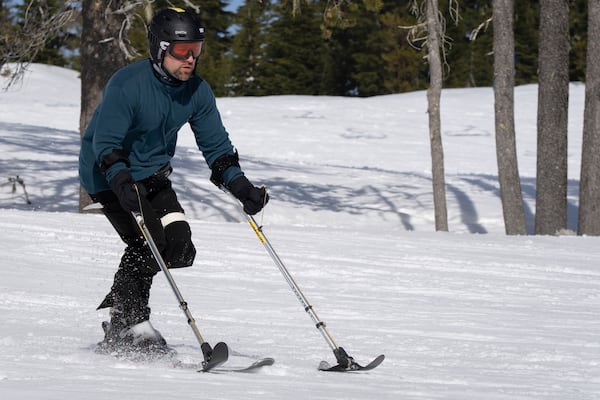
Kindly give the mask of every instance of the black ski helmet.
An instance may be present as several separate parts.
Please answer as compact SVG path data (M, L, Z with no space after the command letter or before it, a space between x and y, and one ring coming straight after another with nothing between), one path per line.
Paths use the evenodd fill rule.
M154 64L161 69L165 52L172 42L189 42L204 41L205 37L204 28L196 16L190 12L180 8L168 8L157 13L152 19L148 27L148 35L150 56Z

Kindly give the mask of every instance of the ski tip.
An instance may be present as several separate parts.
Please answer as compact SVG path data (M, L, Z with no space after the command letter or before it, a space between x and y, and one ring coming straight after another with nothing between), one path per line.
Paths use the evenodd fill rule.
M265 366L270 366L274 364L276 359L269 357L266 358L262 359L262 365Z
M267 357L258 360L253 363L249 366L245 368L238 369L237 372L253 372L258 371L261 367L268 366L272 366L275 362L274 358Z
M378 361L378 365L379 364L385 360L385 356L386 355L382 354L378 356L371 362L375 362Z

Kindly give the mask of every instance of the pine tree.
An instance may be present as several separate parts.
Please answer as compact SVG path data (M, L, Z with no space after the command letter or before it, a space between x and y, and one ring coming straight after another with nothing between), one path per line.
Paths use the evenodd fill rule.
M327 41L326 65L324 77L324 87L338 95L347 95L370 96L427 88L427 65L422 62L423 54L411 47L406 40L406 31L400 27L409 25L412 18L409 13L407 2L400 2L389 0L362 0L353 2L343 8L330 6L326 11L324 25Z
M323 67L323 54L325 50L320 23L323 7L322 3L316 2L303 2L299 13L293 15L291 2L278 3L273 5L272 23L268 28L266 34L265 60L260 66L257 79L258 95L292 94L317 95L321 94L320 88L321 74Z
M587 17L588 9L587 4L587 0L574 0L569 3L570 35L570 43L571 47L570 54L569 77L570 81L585 81L586 68L587 42L587 32L588 28Z
M353 75L357 85L357 94L360 96L370 96L389 93L384 84L384 77L386 69L386 63L382 56L384 53L385 39L386 33L379 20L379 16L384 6L383 2L379 0L363 0L362 2L358 2L359 6L356 12L357 25L354 29L359 36L359 46L355 49L352 57L355 64L355 68Z
M492 15L491 0L472 1L461 1L459 5L459 13L460 17L457 22L448 24L446 34L450 41L450 45L448 49L446 60L449 67L445 76L445 87L466 87L491 86L493 82L493 34L489 19Z
M230 72L229 60L226 53L230 51L231 43L231 34L229 31L233 21L233 14L224 9L227 5L224 1L218 0L204 0L200 5L199 13L199 17L206 27L206 38L201 55L198 62L198 74L209 82L216 96L224 96L228 94L227 84L229 80Z
M231 74L229 86L230 93L237 96L257 95L260 91L259 81L256 78L264 58L263 50L264 36L264 32L267 26L269 1L265 0L259 3L255 0L249 0L238 9L235 21L239 28L233 37L231 53Z
M409 26L412 22L413 18L408 12L408 10L405 3L401 6L397 6L391 9L383 11L380 15L380 19L384 32L383 40L384 42L383 52L381 57L384 62L384 79L383 83L386 93L398 93L426 89L428 85L428 70L427 65L423 60L423 53L410 45L406 39L406 31L400 27L405 26Z
M538 49L539 35L538 31L539 23L539 3L530 1L514 1L514 11L515 61L515 85L533 83L537 83L538 59Z
M360 35L355 29L356 23L350 13L358 7L353 2L343 9L338 5L334 3L325 9L323 21L321 27L323 34L325 49L323 56L323 71L321 77L321 94L342 96L355 95L357 91L357 83L353 75L355 68L355 63L353 59L355 48L360 46Z

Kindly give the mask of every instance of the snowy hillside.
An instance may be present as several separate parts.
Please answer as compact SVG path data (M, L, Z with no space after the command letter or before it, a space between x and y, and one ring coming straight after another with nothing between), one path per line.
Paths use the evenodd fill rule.
M188 128L181 129L173 181L191 224L198 253L194 267L173 272L206 341L226 341L234 351L230 364L246 364L251 356L273 356L277 362L255 374L200 374L191 369L176 369L166 362L137 364L94 354L93 346L102 337L100 325L107 313L94 310L110 286L123 246L102 215L77 215L79 87L77 72L35 64L22 86L0 93L0 256L0 398L5 399L299 399L600 399L600 255L597 237L506 237L502 223L494 145L493 94L490 88L445 90L442 99L442 126L446 160L450 233L434 233L425 92L362 99L296 96L218 99L222 117L241 156L242 167L253 182L269 186L272 200L258 221L336 341L362 364L383 353L387 358L379 368L361 375L317 372L319 360L334 361L331 351L250 228L241 221L229 199L208 182L208 170ZM536 86L515 89L519 163L530 228L535 207ZM200 363L201 352L163 276L158 275L152 293L153 322L186 363ZM584 86L572 83L569 141L569 225L575 230ZM24 180L31 204L25 202L23 188L7 180L18 176Z

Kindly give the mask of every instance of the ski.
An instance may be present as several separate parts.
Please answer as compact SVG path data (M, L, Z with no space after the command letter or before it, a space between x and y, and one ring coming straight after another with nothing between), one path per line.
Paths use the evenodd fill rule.
M355 362L350 358L350 362L347 363L347 365L342 365L340 364L333 366L326 361L322 361L319 365L318 369L322 371L342 372L365 371L372 370L381 364L384 361L385 357L383 354L377 357L368 364L363 366Z
M94 353L105 356L110 356L117 360L135 363L150 363L166 361L172 361L177 359L177 351L171 348L167 348L163 350L151 352L142 352L129 349L107 349L99 345L95 345L97 346L93 349Z
M173 363L173 366L178 369L193 369L200 373L213 373L217 374L222 373L248 373L255 372L265 366L270 366L274 364L275 360L269 357L261 358L254 361L250 364L246 366L233 366L223 365L224 363L217 365L212 364L207 368L203 364L200 370L198 364L192 363L188 363L177 360Z
M177 358L177 351L171 347L165 344L150 345L146 348L137 348L134 346L114 346L105 340L97 343L94 349L95 354L108 355L120 360L125 360L135 362L151 362L163 360L172 360ZM110 328L110 323L107 321L103 321L101 326L106 337Z
M222 373L250 373L256 371L262 367L266 366L270 366L274 364L275 360L272 358L267 357L255 361L248 366L244 367L228 367L226 366L210 368L209 370L202 369L197 372Z
M199 364L186 362L179 360L177 351L170 347L166 347L160 351L150 352L142 352L130 349L110 349L100 343L94 346L90 346L96 354L111 356L120 361L128 361L134 363L158 363L167 362L177 369L192 369L198 372L217 373L227 373L231 372L248 373L254 372L262 367L273 365L275 361L273 358L267 357L257 359L250 364L245 366L233 366L223 365L229 360L229 347L223 342L218 342L213 349L206 342L202 349L205 354L205 360ZM237 354L238 356L256 358L259 356L248 356Z
M269 357L261 358L254 361L249 365L245 366L232 366L224 365L229 359L229 347L223 342L218 342L213 349L206 343L203 344L202 349L205 359L200 365L200 367L196 364L185 363L177 360L173 365L177 368L194 368L197 372L206 373L253 372L264 366L269 366L274 364L274 359Z

